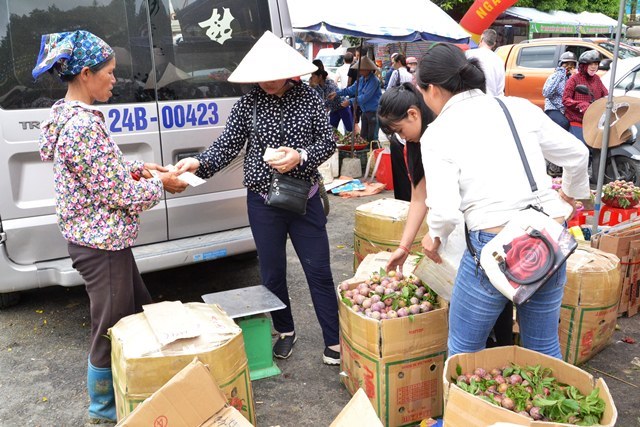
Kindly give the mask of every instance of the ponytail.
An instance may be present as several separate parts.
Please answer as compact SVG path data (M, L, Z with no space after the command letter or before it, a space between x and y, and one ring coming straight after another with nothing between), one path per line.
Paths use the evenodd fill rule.
M417 74L417 83L420 88L425 89L431 84L439 86L453 94L459 93L474 89L479 89L486 93L486 80L478 60L474 58L468 59L460 48L454 45L447 43L440 43L431 47L425 54L420 61Z

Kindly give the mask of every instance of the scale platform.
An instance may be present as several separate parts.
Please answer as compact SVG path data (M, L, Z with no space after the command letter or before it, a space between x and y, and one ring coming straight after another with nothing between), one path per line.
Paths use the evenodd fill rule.
M283 302L263 285L235 289L202 295L203 301L208 304L218 304L242 329L249 367L251 381L278 375L282 372L273 361L271 331L271 323L266 313L287 307Z

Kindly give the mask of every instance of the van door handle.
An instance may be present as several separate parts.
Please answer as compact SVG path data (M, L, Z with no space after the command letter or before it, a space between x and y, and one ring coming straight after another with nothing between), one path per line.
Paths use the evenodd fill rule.
M176 156L176 163L181 160L185 158L191 157L195 157L197 155L201 153L197 151L191 151L189 152L185 152L177 153Z
M517 74L513 74L513 78L514 78L518 80L524 79L525 77L525 75L518 73Z

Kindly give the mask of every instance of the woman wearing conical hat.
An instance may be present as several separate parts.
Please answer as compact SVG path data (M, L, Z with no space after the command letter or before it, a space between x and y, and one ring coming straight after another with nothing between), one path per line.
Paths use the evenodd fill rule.
M203 178L209 178L232 162L246 145L244 164L244 184L247 188L247 204L249 220L256 245L263 284L286 304L286 308L271 313L274 329L280 334L273 348L274 357L287 359L297 339L286 280L287 261L286 242L289 237L301 262L310 290L312 300L324 339L323 362L334 366L340 363L337 302L331 270L326 220L318 190L320 175L317 168L335 152L336 144L322 101L314 89L293 78L316 71L317 67L268 30L246 55L228 80L237 83L254 83L253 88L236 102L231 111L224 132L204 152L194 157L181 160L176 165L179 173L190 171ZM276 172L311 183L305 214L300 214L265 204L272 176Z

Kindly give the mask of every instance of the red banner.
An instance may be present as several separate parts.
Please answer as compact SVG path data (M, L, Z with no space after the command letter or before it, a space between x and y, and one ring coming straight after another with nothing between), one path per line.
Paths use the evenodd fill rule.
M464 16L460 22L460 25L467 31L472 34L472 38L477 42L479 38L479 35L493 23L498 16L508 8L516 3L518 0L476 0Z

